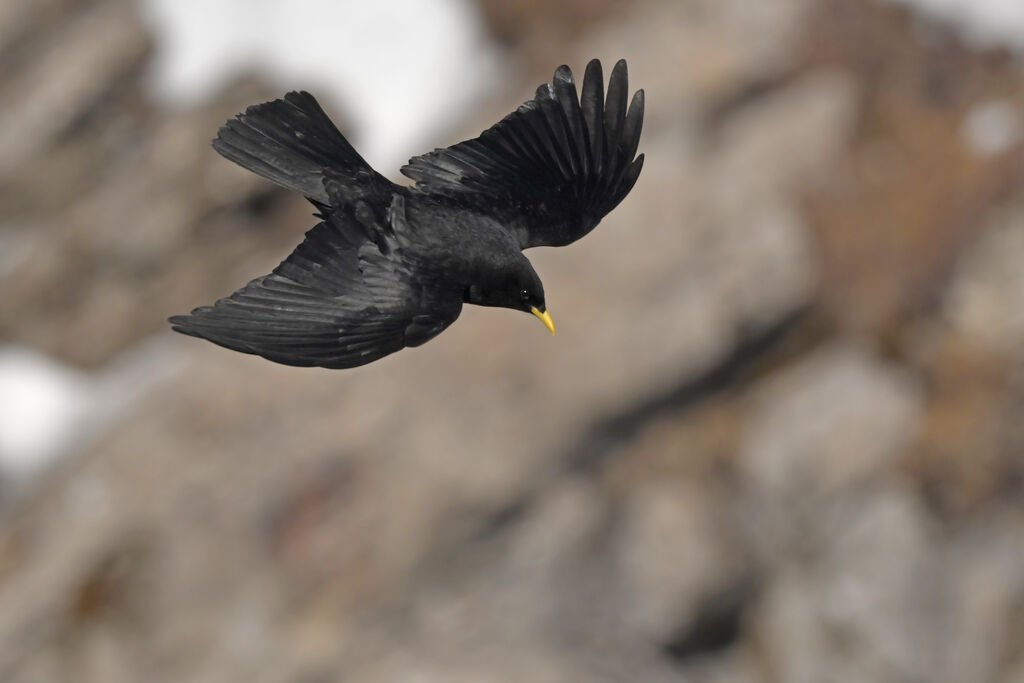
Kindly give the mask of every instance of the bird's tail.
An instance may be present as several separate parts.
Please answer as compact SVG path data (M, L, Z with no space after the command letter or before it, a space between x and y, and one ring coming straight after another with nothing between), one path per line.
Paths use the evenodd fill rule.
M337 129L312 95L306 92L289 92L284 98L248 107L246 111L222 126L212 144L219 154L247 169L285 188L298 191L319 205L330 205L330 200L324 186L325 173L348 184L370 185L390 182L375 172Z

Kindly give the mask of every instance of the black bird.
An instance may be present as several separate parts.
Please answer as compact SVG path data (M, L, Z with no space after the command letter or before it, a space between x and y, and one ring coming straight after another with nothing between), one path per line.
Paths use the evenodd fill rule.
M614 65L605 99L601 64L595 59L587 65L580 98L568 66L556 69L552 83L539 86L534 97L476 138L411 159L400 171L416 183L409 187L397 186L373 170L344 138L309 92L291 92L280 99L250 107L220 129L212 147L226 158L279 185L302 193L317 209L321 222L307 233L303 242L271 274L257 278L229 297L170 319L174 330L287 365L345 368L366 364L405 347L418 346L438 335L458 317L464 303L512 308L534 314L554 333L541 282L522 250L534 246L564 246L584 236L630 192L638 177L645 157L636 155L643 120L644 91L636 91L627 109L628 81L625 60Z

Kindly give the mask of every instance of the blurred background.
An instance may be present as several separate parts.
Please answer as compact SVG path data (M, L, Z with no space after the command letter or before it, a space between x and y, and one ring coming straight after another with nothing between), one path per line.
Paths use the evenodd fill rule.
M1024 4L1014 0L564 0L210 1L6 0L0 4L0 680L7 682L356 681L1024 682ZM567 248L531 251L560 332L553 339L532 317L473 307L438 340L351 372L288 368L170 333L165 318L223 296L277 264L314 223L309 205L219 158L208 145L219 124L246 106L298 88L311 89L370 162L392 177L407 157L475 135L524 100L564 62L580 73L589 58L628 59L632 86L646 88L645 169L633 193L587 238Z

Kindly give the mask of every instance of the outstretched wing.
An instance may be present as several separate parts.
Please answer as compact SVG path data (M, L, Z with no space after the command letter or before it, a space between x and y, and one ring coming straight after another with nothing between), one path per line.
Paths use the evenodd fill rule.
M401 172L415 181L418 191L446 197L490 215L505 223L516 235L522 247L565 245L583 237L599 223L600 219L617 206L634 186L642 167L644 155L635 158L641 132L644 106L643 90L637 91L627 109L628 82L626 62L622 59L613 67L606 100L603 94L603 76L599 60L592 60L587 66L582 88L582 97L578 97L571 70L564 65L556 69L552 83L539 87L535 97L476 138L411 159Z
M401 236L394 231L394 212L405 212L401 196L397 196L386 218L377 218L369 206L358 201L350 210L337 210L307 233L304 241L271 274L255 279L229 297L169 320L176 331L208 340L230 349L253 354L287 365L345 368L366 364L405 347L421 345L441 332L457 318L462 306L460 293L420 271L403 257Z

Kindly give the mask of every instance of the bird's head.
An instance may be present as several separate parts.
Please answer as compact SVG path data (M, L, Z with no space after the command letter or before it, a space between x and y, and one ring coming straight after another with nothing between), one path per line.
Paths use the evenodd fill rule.
M543 286L539 277L530 263L524 256L518 253L518 258L500 268L488 268L467 291L466 302L478 305L506 307L531 313L541 320L553 335L555 331L553 322L546 308Z

